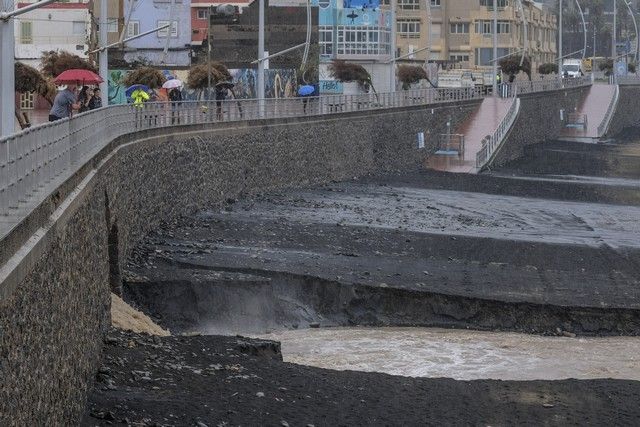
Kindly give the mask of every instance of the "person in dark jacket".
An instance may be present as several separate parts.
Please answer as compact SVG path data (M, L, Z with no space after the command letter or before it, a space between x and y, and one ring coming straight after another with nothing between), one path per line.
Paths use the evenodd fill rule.
M179 124L180 122L180 116L179 111L182 100L182 91L178 88L173 88L168 92L168 97L171 103L172 118L171 121L172 124L176 123Z

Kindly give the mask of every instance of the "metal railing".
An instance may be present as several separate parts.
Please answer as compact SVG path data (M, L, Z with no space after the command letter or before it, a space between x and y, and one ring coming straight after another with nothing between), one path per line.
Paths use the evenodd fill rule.
M574 78L564 78L560 79L550 76L546 79L534 80L531 81L525 80L518 81L508 84L517 89L517 95L532 93L564 89L588 86L592 86L591 77L585 76Z
M624 85L640 85L640 76L630 75L632 76L619 76L615 77L613 76L609 76L609 83L611 84Z
M597 136L600 137L604 136L608 129L616 107L618 103L619 93L619 86L615 84L614 94L609 104L606 112L601 123L599 125L597 131Z
M0 216L11 217L12 221L0 221L0 235L4 235L11 223L17 223L42 201L50 191L69 177L111 141L120 136L138 131L171 126L247 120L313 116L327 114L340 114L353 111L365 111L478 99L482 98L481 90L473 88L449 89L436 89L428 88L389 93L257 100L251 99L149 103L136 107L132 105L110 106L77 115L71 118L43 124L0 139Z
M464 157L465 145L465 138L464 134L454 134L448 133L446 134L439 134L437 141L437 147L436 154L452 155L454 154L460 157Z
M567 115L567 120L565 126L568 127L581 128L584 130L586 130L588 126L588 118L587 114L582 113L572 112Z
M482 148L476 153L476 168L480 169L484 167L493 154L499 147L513 125L518 115L520 108L520 98L515 97L505 116L505 117L496 130L492 135L487 135L482 141Z

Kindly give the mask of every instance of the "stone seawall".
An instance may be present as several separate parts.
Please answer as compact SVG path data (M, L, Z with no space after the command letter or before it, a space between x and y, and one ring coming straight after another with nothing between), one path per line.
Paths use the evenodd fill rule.
M620 85L618 103L611 121L609 128L607 132L607 136L614 137L619 133L626 128L640 126L640 86Z
M349 179L357 176L417 169L433 148L428 137L426 149L417 150L417 132L428 132L433 135L445 132L448 117L454 124L462 122L479 103L475 101L435 106L431 108L418 107L380 112L347 113L340 116L181 127L140 133L116 140L78 174L64 184L3 241L0 271L0 425L63 425L77 422L83 410L85 396L98 363L103 334L109 322L109 290L119 290L120 268L132 248L148 232L181 215L237 197L270 189Z
M564 109L565 113L574 111L588 93L589 87L578 88L528 94L520 96L521 104L519 114L510 133L491 163L489 167L497 167L524 156L524 150L526 146L557 138L563 126L559 110Z

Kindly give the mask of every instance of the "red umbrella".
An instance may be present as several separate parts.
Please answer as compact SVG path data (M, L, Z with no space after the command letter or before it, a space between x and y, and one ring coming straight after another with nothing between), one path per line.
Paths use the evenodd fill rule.
M77 82L81 82L83 84L98 84L104 81L100 76L89 70L81 69L71 69L63 72L55 78L54 83L59 84L73 84Z

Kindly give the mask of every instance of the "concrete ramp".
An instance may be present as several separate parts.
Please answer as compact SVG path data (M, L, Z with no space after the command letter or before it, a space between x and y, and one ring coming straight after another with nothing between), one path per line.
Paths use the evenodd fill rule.
M451 133L464 135L464 149L459 155L443 154L434 154L427 161L427 168L442 171L461 173L476 173L476 155L482 147L482 142L485 137L494 133L504 120L513 102L513 98L499 98L489 97L484 99L477 109L457 128Z
M599 84L595 84L590 87L589 92L575 112L568 112L567 119L567 125L563 128L560 139L565 140L583 142L595 142L595 140L603 135L606 131L616 103L617 86L613 85Z

